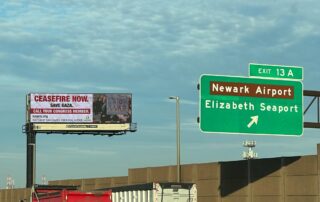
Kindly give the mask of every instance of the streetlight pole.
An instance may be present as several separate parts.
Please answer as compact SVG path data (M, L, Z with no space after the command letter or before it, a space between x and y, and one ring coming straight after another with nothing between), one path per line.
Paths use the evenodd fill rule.
M177 182L180 183L180 102L179 102L180 100L178 96L170 96L169 99L173 99L176 100L176 146L177 152L176 150L177 156Z

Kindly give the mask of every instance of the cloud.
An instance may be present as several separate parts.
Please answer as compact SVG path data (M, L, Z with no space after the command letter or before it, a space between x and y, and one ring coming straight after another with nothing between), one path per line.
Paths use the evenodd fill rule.
M25 158L25 154L23 153L7 152L0 152L0 159L10 159L8 160L13 159L19 159L21 160Z
M183 99L182 101L181 99L181 104L190 105L198 105L198 101L189 100Z
M310 14L301 13L300 7L287 1L277 3L279 9L275 10L270 4L252 2L245 4L240 1L235 1L233 5L224 2L214 3L206 1L197 1L186 4L182 0L168 3L143 1L105 2L94 1L70 2L60 1L52 3L33 1L29 4L8 4L4 6L12 9L12 13L7 11L6 18L0 16L0 26L1 30L0 39L2 46L0 52L2 71L29 76L34 75L36 80L50 80L54 77L67 80L85 79L94 78L98 81L103 81L102 71L110 74L121 71L121 75L136 81L141 82L136 77L137 71L149 83L153 86L153 79L156 83L167 75L161 71L163 65L167 66L166 71L175 75L183 69L186 75L194 74L196 66L179 64L174 58L194 58L201 55L209 54L216 63L221 56L232 57L237 49L241 49L249 55L253 55L264 50L278 53L291 47L302 39L314 35L319 35L319 29L315 19L305 22L311 18ZM315 14L318 10L306 5L302 5ZM89 77L85 77L80 72L88 73ZM159 78L151 79L147 78L155 75ZM292 20L293 12L298 15ZM17 68L24 65L27 69ZM12 49L18 45L19 49ZM73 78L69 73L73 71ZM88 70L95 69L94 73ZM284 35L282 30L287 30Z
M54 82L50 83L47 81L36 80L32 78L27 78L9 74L2 74L0 77L0 89L5 91L9 89L11 90L18 91L39 92L43 93L46 92L53 92L57 93L80 91L84 92L88 90L91 92L97 92L95 91L103 92L101 91L108 92L119 92L119 91L123 92L129 90L123 87L111 86L102 86L92 83L87 83L81 82L77 83L73 82Z
M205 153L218 149L233 150L224 154L228 158L241 154L241 136L205 135L200 133L196 121L198 110L196 85L201 74L208 73L227 75L247 75L247 66L249 62L272 64L305 65L305 83L308 89L315 89L319 76L318 66L319 38L320 33L319 2L310 0L295 2L289 0L251 1L236 0L231 2L223 1L198 0L187 2L182 0L170 1L127 0L117 1L84 0L80 1L71 0L43 1L32 0L27 2L23 1L6 1L0 7L0 89L2 93L1 110L9 113L2 119L7 127L16 123L18 117L24 117L25 93L33 92L132 92L134 97L134 119L139 123L137 135L117 137L118 142L131 142L119 146L124 149L132 142L141 148L157 148L164 152L173 148L168 143L174 141L175 127L174 104L166 98L171 95L179 95L181 99L181 125L182 141L186 142L191 151L189 160L210 159ZM90 156L101 155L116 156L118 153L100 146L94 149L75 147L67 148L71 145L60 141L61 147L57 150L70 156L78 153ZM272 147L283 148L278 151L272 150L274 155L282 154L288 151L295 151L295 147L299 147L299 151L306 151L294 140L292 146L283 147L285 139L280 143L261 146L261 150L268 152ZM17 134L17 128L9 129L5 134ZM15 157L15 154L4 153L0 158ZM313 143L306 137L302 137L307 143L304 147ZM268 137L259 137L261 142L270 141ZM216 159L221 159L221 152L216 152ZM11 136L13 142L17 136Z
M117 153L113 151L108 150L99 148L89 149L74 147L58 147L57 150L62 153L66 155L75 155L75 154L79 155L96 156L112 156L117 155Z
M184 99L180 98L180 99L179 103L183 105L198 105L198 102L196 101ZM174 103L177 101L170 99L169 100L169 96L168 99L164 99L163 101L165 102Z

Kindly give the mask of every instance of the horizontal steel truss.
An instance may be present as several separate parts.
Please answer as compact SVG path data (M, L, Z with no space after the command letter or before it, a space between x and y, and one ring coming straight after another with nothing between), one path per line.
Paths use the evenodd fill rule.
M320 91L318 91L304 90L303 94L304 96L313 97L313 98L307 107L304 112L304 115L308 112L310 108L316 100L317 110L317 114L316 121L312 122L304 122L304 128L320 128Z

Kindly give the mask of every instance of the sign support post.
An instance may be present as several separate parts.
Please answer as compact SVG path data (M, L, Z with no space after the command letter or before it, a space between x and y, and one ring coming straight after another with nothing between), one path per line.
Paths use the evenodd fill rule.
M27 154L26 158L27 164L26 177L26 186L27 188L31 188L34 185L36 176L35 177L36 163L36 132L33 131L29 129L27 133L26 132L27 140Z

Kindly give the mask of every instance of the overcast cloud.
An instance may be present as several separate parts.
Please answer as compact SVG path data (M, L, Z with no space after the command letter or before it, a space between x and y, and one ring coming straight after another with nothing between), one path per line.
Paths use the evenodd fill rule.
M18 187L25 186L25 137L21 128L25 121L25 95L30 92L55 92L59 93L92 92L133 92L133 120L138 123L138 132L119 137L100 137L69 135L38 135L37 144L37 181L43 173L51 180L70 178L103 177L121 175L127 175L127 168L148 166L169 165L175 164L175 103L168 100L168 96L181 96L182 163L191 163L236 160L241 159L242 141L246 139L256 139L258 143L257 149L260 157L314 154L316 150L316 131L306 129L303 138L213 135L201 134L196 123L198 112L198 93L196 87L200 74L210 74L244 76L248 76L248 62L271 64L297 65L304 67L304 89L319 90L320 73L319 69L320 35L320 2L315 0L297 1L288 0L250 1L241 0L227 1L196 0L192 1L153 1L145 0L101 1L95 0L67 1L63 0L51 1L28 1L12 0L0 3L0 88L1 92L0 113L1 132L2 138L0 150L0 188L4 187L4 180L7 175L13 176ZM64 168L55 169L57 164L67 166ZM98 161L91 156L96 156L104 161ZM91 171L88 164L95 166ZM86 155L89 159L78 158ZM73 165L77 165L79 169L74 169ZM58 158L66 154L66 158Z

